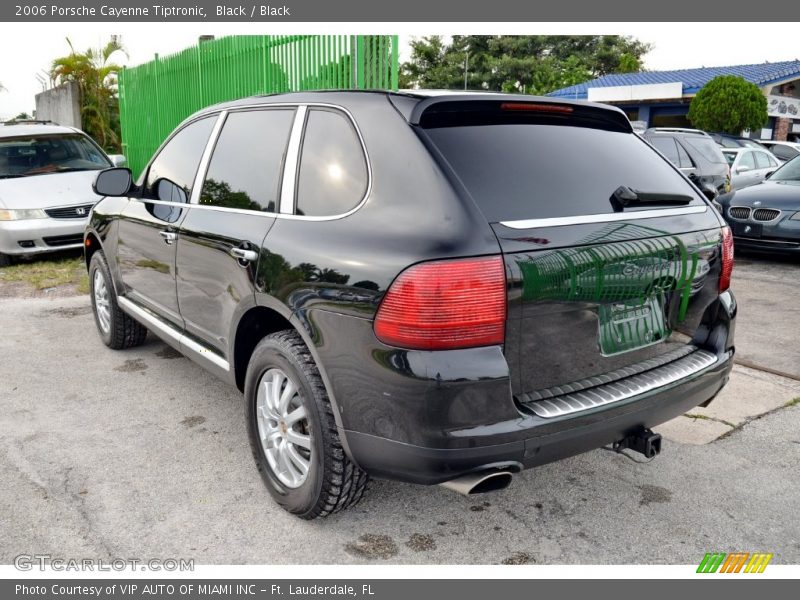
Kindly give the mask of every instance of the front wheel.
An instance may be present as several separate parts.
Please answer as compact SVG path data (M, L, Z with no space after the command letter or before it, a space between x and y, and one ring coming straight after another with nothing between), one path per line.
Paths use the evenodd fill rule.
M98 251L93 254L90 263L89 270L90 290L93 312L98 332L105 345L114 349L122 349L137 346L144 342L147 334L147 329L119 308L108 265L102 251Z
M10 256L0 253L0 267L3 267L8 266L11 264L11 260Z
M305 519L323 517L357 503L363 495L368 481L367 474L350 461L343 450L325 388L310 352L296 331L286 330L267 336L256 346L249 363L245 381L246 415L251 448L258 468L273 498L287 511Z

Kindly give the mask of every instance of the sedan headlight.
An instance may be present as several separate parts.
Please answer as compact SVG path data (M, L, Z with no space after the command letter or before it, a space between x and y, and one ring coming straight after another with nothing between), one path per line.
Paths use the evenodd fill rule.
M796 220L800 221L800 211L799 211L795 213L790 217L790 220Z
M0 221L8 221L45 218L48 217L44 210L40 209L0 209Z

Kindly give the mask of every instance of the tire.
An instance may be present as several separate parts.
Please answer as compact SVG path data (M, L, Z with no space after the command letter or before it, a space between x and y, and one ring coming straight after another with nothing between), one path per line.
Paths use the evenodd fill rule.
M147 329L119 308L109 268L103 252L99 250L91 258L89 269L90 291L93 313L98 332L104 344L113 349L124 349L140 345L145 341L147 334Z
M257 467L269 491L277 503L290 513L307 520L326 516L356 504L362 497L368 484L368 475L349 460L342 447L327 394L318 370L308 349L296 331L284 330L267 336L256 346L248 365L245 382L246 416L250 443ZM280 411L280 395L286 395L285 407ZM304 460L307 468L305 475L299 466ZM262 443L262 435L270 441ZM308 445L294 444L299 440ZM295 391L288 391L290 383Z
M11 257L7 255L0 253L0 267L10 266L11 262Z

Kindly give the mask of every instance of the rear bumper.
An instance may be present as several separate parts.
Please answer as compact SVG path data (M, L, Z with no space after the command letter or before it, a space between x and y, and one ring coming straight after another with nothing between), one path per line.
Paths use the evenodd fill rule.
M663 388L623 403L561 419L543 419L531 416L521 419L514 424L522 433L522 439L507 443L483 445L469 448L432 448L413 445L354 431L344 431L353 459L363 468L375 476L421 484L435 484L444 482L466 473L491 466L501 466L516 470L534 467L588 451L622 439L642 428L652 428L711 400L728 381L733 362L731 352L713 366L694 377L671 387Z
M503 355L496 347L419 355L409 352L383 355L373 350L372 355L381 359L382 375L370 386L362 377L348 385L347 375L352 369L328 369L343 418L338 426L348 454L359 466L374 476L427 485L441 483L470 472L493 466L519 470L566 458L622 439L643 428L652 428L712 400L727 382L733 364L736 300L728 290L706 312L702 348L716 357L716 362L692 374L619 401L568 414L546 418L522 407L513 398Z

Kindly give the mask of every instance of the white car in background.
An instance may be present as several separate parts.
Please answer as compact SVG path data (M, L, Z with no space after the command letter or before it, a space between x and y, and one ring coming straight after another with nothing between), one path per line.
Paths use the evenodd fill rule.
M113 166L123 166L126 159L120 155L108 156L89 136L75 128L35 122L33 123L0 125L0 266L8 265L13 256L24 256L81 247L83 242L83 232L91 209L100 198L92 190L92 183L98 171Z
M736 148L721 148L722 152L728 162L731 172L731 189L739 189L762 182L766 177L777 169L781 163L773 154L766 150L747 147L740 147Z
M783 162L787 162L800 155L800 143L784 141L764 140L759 140L761 144L767 147L777 158Z

